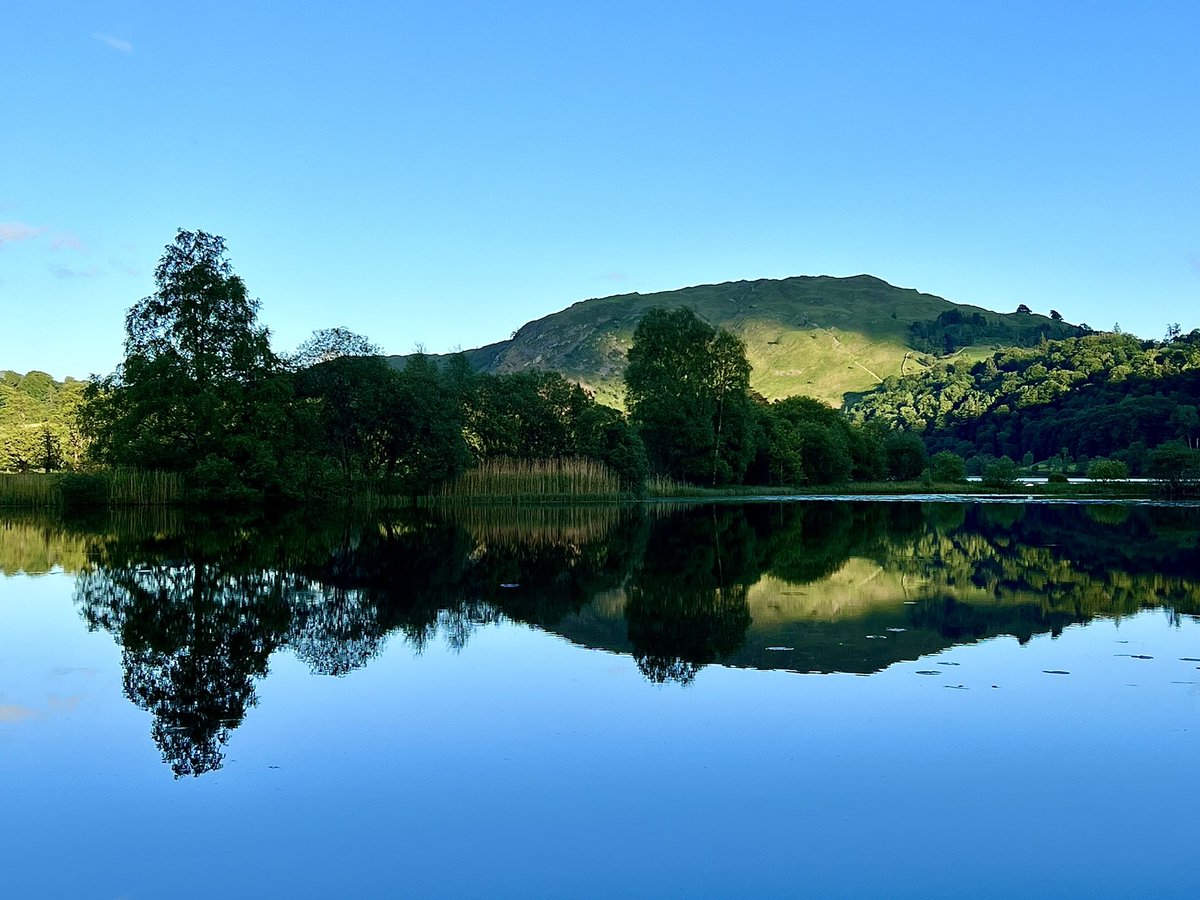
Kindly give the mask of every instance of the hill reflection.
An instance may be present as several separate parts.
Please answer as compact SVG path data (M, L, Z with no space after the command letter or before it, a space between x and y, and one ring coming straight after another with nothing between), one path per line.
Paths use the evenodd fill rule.
M75 602L88 629L109 631L122 649L125 695L153 715L152 738L178 777L219 769L230 735L257 701L255 688L275 651L288 648L317 675L341 676L370 663L389 640L402 640L419 651L435 639L461 649L477 627L503 620L533 625L582 645L631 654L647 680L688 683L709 663L806 671L868 673L964 642L1011 634L1022 641L1100 616L1125 616L1147 607L1165 607L1175 616L1200 614L1200 511L1190 507L809 502L805 503L578 509L477 509L444 516L421 510L379 521L226 521L124 518L82 523L21 516L0 524L0 575L64 570L76 574Z

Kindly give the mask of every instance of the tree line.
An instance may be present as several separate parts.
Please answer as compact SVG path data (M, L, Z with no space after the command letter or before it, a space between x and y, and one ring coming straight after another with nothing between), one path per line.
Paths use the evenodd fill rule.
M218 503L318 499L381 485L396 493L423 494L482 460L506 457L544 459L577 456L600 460L631 488L644 482L646 463L640 441L620 412L599 405L582 388L551 372L491 376L474 372L461 356L439 366L417 353L400 370L389 365L367 339L342 329L321 330L289 357L276 356L257 317L259 306L231 267L222 237L181 230L155 270L157 292L131 307L126 319L125 360L115 372L88 385L79 418L92 458L101 464L184 473L195 497Z
M749 389L750 368L742 341L683 307L651 309L636 327L625 375L627 411L605 406L577 384L551 371L493 375L475 372L462 354L437 361L418 352L394 368L366 338L338 328L320 330L291 355L276 355L244 283L233 271L222 237L181 230L155 270L156 291L127 312L124 361L112 374L89 383L56 384L41 373L7 377L0 387L0 436L20 432L20 442L7 441L3 468L58 468L86 463L180 474L197 499L226 504L324 499L372 489L395 495L423 496L488 461L585 459L603 465L629 494L641 492L649 476L705 487L765 486L780 487L926 478L941 482L959 480L967 469L1011 475L1016 463L1059 458L1081 466L1098 458L1134 474L1163 472L1159 457L1175 455L1170 471L1182 478L1194 467L1193 448L1200 444L1200 332L1172 333L1165 342L1143 342L1124 334L1090 334L1000 351L973 366L951 361L921 374L889 379L854 405L848 415L802 395L769 402ZM948 314L941 328L985 327ZM1100 477L1121 477L1111 466Z
M579 385L551 371L493 375L476 372L461 354L438 362L418 352L394 368L368 339L339 328L321 330L289 356L273 352L267 330L258 320L259 305L230 264L225 241L217 235L180 230L155 269L156 290L127 311L123 362L113 373L76 388L72 438L93 465L181 473L195 498L225 504L320 499L370 488L411 495L426 494L486 460L583 458L603 464L631 494L641 491L650 474L702 486L815 484L918 476L927 462L920 439L876 425L859 425L815 400L798 397L770 403L750 391L745 347L736 337L701 320L690 309L652 310L639 324L629 356L627 413L599 403ZM57 455L45 468L65 466L68 461Z

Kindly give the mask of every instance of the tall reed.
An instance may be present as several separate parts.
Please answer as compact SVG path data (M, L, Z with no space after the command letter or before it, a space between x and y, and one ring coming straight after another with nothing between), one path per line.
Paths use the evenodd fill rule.
M56 507L61 502L58 487L58 480L56 476L37 473L16 473L12 474L0 474L0 506L15 507L30 509L44 509Z
M654 475L647 479L646 486L646 496L651 497L695 497L698 492L695 488L685 483L679 482L668 476Z
M449 504L444 511L445 516L468 531L476 543L504 546L548 546L579 545L604 538L621 519L624 507L606 502L598 505L554 504L549 505L529 504Z
M185 487L183 479L179 474L152 470L122 469L113 470L108 476L109 482L109 504L113 506L157 506L177 504L183 501L185 494Z
M444 501L506 499L577 499L584 498L617 499L623 496L619 480L601 463L588 459L571 457L562 459L534 460L501 458L485 461L444 486L437 496Z

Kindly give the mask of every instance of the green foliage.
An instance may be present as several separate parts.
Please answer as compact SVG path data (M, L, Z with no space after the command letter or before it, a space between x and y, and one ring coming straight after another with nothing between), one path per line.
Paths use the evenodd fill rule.
M387 478L398 482L404 492L413 495L426 493L455 478L467 468L471 461L471 455L464 433L465 414L464 395L450 373L442 373L425 356L414 356L396 378L392 396L386 399L383 419L386 429L384 464ZM381 374L385 363L373 358L374 369Z
M626 373L626 388L631 420L643 440L653 469L672 477L705 484L739 483L754 453L754 415L748 393L750 368L740 340L703 322L689 308L673 311L653 309L641 320L635 332Z
M1087 477L1092 480L1105 482L1115 480L1121 480L1127 478L1130 470L1125 462L1118 460L1096 459L1087 466Z
M932 451L954 451L965 457L1008 455L1019 460L1029 453L1032 459L1099 457L1126 462L1133 474L1143 474L1147 451L1171 440L1200 445L1200 331L1164 343L1144 342L1126 334L1096 334L1060 341L1048 341L1033 349L1005 349L970 367L952 362L928 372L886 381L879 390L867 395L849 411L852 419L912 430L924 438Z
M76 413L85 387L85 383L69 379L60 383L45 373L35 371L22 375L6 370L0 380L0 471L22 472L40 470L44 472L78 468L82 461L84 444L78 428Z
M59 488L64 507L69 510L105 508L110 504L111 486L107 474L87 473L85 474L69 474L63 477L59 483Z
M986 486L1002 488L1011 486L1016 482L1017 464L1008 456L1003 456L988 465L983 474L983 482Z
M983 344L1020 347L1035 346L1043 340L1057 340L1085 335L1086 329L1063 323L1061 315L1052 314L1049 320L1031 315L1030 309L1023 304L1017 310L1018 316L1007 316L995 313L971 312L959 309L946 310L932 320L913 322L909 327L911 344L915 349L934 354L951 354L964 347Z
M287 477L289 381L282 376L282 367L270 349L266 330L257 324L258 302L251 299L241 278L233 274L222 237L180 230L173 244L168 245L155 272L156 292L133 305L126 317L125 361L116 372L89 387L82 416L84 431L92 439L94 456L103 463L174 472L188 476L201 496L221 503L240 502L288 492L297 486Z
M939 451L930 460L930 473L933 480L939 483L955 483L964 480L966 473L965 463L962 457L957 454L947 451Z
M1170 496L1178 496L1195 492L1200 489L1200 450L1192 449L1182 444L1172 442L1159 447L1151 452L1148 467L1149 476L1159 481L1165 492Z
M917 435L906 432L890 432L884 440L883 445L886 456L888 476L896 480L904 481L916 479L926 467L927 455L924 444Z

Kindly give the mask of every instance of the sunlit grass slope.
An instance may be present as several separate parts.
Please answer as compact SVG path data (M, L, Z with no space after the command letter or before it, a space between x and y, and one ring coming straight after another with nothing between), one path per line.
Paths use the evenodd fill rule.
M600 401L621 405L624 362L637 323L650 307L691 307L708 322L736 333L745 343L752 370L751 387L771 400L802 393L841 406L846 394L867 391L889 376L911 373L932 363L931 356L912 347L911 323L931 321L951 310L980 315L990 324L1018 323L1027 334L1044 330L1049 336L1065 326L1037 313L1001 313L952 303L942 298L894 286L868 275L843 278L822 276L722 283L651 294L629 294L581 301L564 310L522 326L510 340L465 352L476 369L496 373L541 369L558 371L592 389ZM978 359L980 348L964 347L959 352Z

